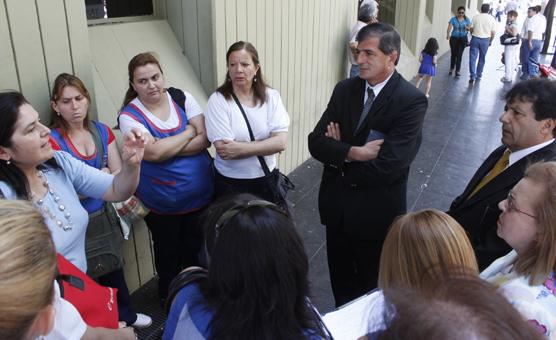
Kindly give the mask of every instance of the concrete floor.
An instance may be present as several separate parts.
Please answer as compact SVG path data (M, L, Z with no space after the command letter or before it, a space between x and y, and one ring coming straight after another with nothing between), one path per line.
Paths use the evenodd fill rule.
M499 57L504 48L495 42L488 52L483 78L472 86L468 85L468 47L465 51L462 66L462 76L458 79L448 75L450 57L448 53L440 58L436 76L433 81L424 127L422 144L419 152L411 167L408 186L408 208L413 211L428 208L447 209L452 201L463 189L477 168L491 151L500 144L501 126L498 119L502 112L504 104L501 97L512 85L499 82L505 71ZM310 159L293 171L290 176L297 188L288 196L294 206L293 213L296 224L305 244L310 263L310 276L312 299L320 312L325 313L334 308L326 257L325 230L319 221L317 202L322 166L317 160ZM164 314L155 301L155 281L133 294L133 300L138 310L154 316L157 324L139 333L140 339L156 339L159 335L161 326L164 321ZM551 60L552 56L545 56L544 60Z

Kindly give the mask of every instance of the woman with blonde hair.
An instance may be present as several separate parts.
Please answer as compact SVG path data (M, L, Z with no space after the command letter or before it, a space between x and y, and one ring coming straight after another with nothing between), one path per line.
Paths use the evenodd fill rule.
M498 227L497 234L513 248L511 252L495 261L481 273L481 277L498 286L502 292L527 321L533 325L547 338L553 338L556 334L556 246L556 178L556 162L546 162L532 164L526 171L523 178L509 192L507 198L498 204L502 212L498 220Z
M55 248L51 238L49 230L45 227L42 215L29 204L18 201L0 200L0 339L31 339L48 334L53 326L55 312L53 304L54 287L52 283L55 277L56 267L56 261Z
M60 290L55 280L57 264L55 246L42 214L29 201L0 199L0 339L34 339L38 338L62 340L69 339L135 339L133 328L112 329L89 327L84 322L76 309L68 302L61 298Z
M394 287L407 287L425 291L437 281L455 271L478 275L478 265L470 242L463 228L451 217L445 213L435 209L426 209L420 211L407 213L394 221L386 237L381 255L378 282L379 290L374 292L370 295L368 309L370 314L369 318L368 331L373 332L384 328L384 298L382 290Z

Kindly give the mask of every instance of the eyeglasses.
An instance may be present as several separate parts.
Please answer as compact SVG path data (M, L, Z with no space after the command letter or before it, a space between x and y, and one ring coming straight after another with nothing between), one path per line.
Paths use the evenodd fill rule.
M457 13L459 14L465 14L465 12L464 11L460 11L460 12Z
M515 202L512 191L511 189L508 193L507 200L507 211L510 212L515 211L519 213L521 213L534 219L537 219L537 217L533 215L523 211L519 209L515 206Z

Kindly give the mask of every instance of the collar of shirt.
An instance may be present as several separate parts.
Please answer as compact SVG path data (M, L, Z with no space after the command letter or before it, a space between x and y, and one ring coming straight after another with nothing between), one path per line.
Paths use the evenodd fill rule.
M368 97L368 89L372 89L375 96L375 98L377 98L379 94L384 87L390 79L394 73L394 72L388 76L384 81L373 86L371 86L367 81L365 90L364 99L363 103L365 103Z
M554 142L555 138L543 143L535 145L534 146L510 153L508 167L512 165L524 157Z

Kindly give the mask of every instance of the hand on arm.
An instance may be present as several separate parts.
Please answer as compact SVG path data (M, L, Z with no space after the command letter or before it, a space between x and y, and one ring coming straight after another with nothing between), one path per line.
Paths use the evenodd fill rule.
M183 132L169 137L156 139L150 135L146 137L148 142L145 148L145 160L155 162L162 162L179 154L184 147L196 136L196 130L193 125L189 124Z
M192 140L183 147L178 154L183 156L196 154L210 147L210 144L207 138L204 115L201 114L194 117L189 120L189 124L194 127L196 133Z
M116 174L111 185L103 196L103 199L107 201L121 201L126 199L131 196L135 190L139 182L140 164L143 158L146 143L145 134L138 129L134 128L131 131L124 135L124 145L122 151L122 158L123 162L122 167L118 174Z
M214 145L217 153L223 160L242 159L254 156L265 156L274 154L283 151L285 148L287 140L287 132L275 132L270 134L270 137L266 139L258 141L243 142L239 142L232 140L224 140L214 141Z
M362 146L352 146L349 150L347 157L348 160L353 161L366 162L377 158L378 154L383 143L385 139L379 139L368 142Z

